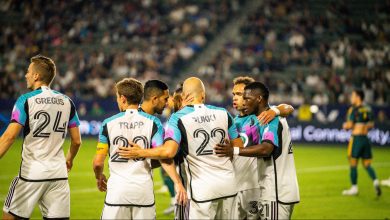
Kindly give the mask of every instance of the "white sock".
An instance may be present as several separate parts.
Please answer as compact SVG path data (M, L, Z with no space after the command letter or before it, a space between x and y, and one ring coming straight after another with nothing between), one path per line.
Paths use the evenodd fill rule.
M352 185L351 189L352 189L357 191L358 189L357 185Z
M376 178L373 182L374 186L379 186L379 180L377 179Z

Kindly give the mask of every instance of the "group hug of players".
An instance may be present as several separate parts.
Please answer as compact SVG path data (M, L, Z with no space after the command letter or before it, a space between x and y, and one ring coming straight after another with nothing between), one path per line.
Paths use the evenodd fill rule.
M292 113L293 108L285 103L274 108L268 105L269 90L263 83L255 82L251 77L237 77L233 83L233 106L239 113L234 119L226 109L205 104L206 92L202 81L195 77L189 77L171 97L174 111L164 128L161 122L154 114L161 114L168 102L169 94L168 85L158 80L151 80L142 85L137 79L125 78L115 84L116 98L120 113L104 120L101 126L96 153L93 164L98 189L106 193L101 219L156 219L156 214L153 187L152 168L161 165L175 184L177 204L175 212L175 219L290 219L295 205L300 200L289 127L284 117ZM29 218L37 202L44 218L68 219L70 215L70 191L68 181L68 174L81 144L79 121L75 106L70 98L49 88L55 76L56 68L54 62L49 58L40 55L32 58L26 74L27 87L33 91L18 97L12 113L11 122L0 140L0 158L4 155L22 129L23 131L22 160L18 176L12 181L3 209L3 218L8 219ZM65 157L62 148L65 137L69 131L71 141L69 149ZM109 178L104 175L104 162L108 156Z

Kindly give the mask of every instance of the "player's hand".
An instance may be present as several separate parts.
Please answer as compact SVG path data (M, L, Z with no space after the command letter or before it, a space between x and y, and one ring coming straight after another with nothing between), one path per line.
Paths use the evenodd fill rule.
M181 102L182 106L180 107L183 107L189 105L193 102L194 98L194 96L190 94L187 94L183 96L182 99L182 104Z
M233 147L230 141L226 139L224 144L217 144L214 148L214 153L219 157L233 157Z
M261 125L263 125L267 124L271 121L276 117L276 111L275 113L272 109L268 109L270 110L264 111L257 117Z
M187 193L182 183L177 183L179 184L175 184L176 198L177 204L182 205L186 205L188 201L188 198Z
M131 142L130 145L132 147L119 147L119 149L117 151L119 155L121 158L134 159L140 158L140 151L143 149L138 145L136 144Z
M67 172L69 173L71 170L73 165L73 161L71 160L66 160Z
M99 178L96 179L97 183L97 188L100 190L98 191L105 192L107 189L107 180L105 175L103 174L101 174Z

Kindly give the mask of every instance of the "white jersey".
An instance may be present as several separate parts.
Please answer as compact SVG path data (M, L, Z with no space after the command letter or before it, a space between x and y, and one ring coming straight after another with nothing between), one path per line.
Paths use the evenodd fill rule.
M103 122L99 136L99 143L108 144L109 148L109 166L110 176L107 185L107 193L105 201L106 205L116 206L120 205L127 206L154 206L154 199L152 173L150 159L139 159L131 160L120 158L117 152L118 147L122 146L129 147L129 141L133 142L145 149L163 145L163 128L159 119L153 116L143 112L139 112L135 109L129 109L124 112L119 113L107 119Z
M62 147L68 128L79 126L79 121L75 107L72 101L66 96L45 86L43 86L33 91L25 94L19 97L15 105L12 113L11 122L15 122L24 126L23 132L24 138L22 152L22 160L19 175L20 179L27 181L32 181L36 182L43 181L68 179L68 177L64 153Z
M240 191L259 188L258 184L257 157L249 157L235 156L233 161L238 189ZM243 139L244 147L251 146L259 143L260 135L259 127L259 123L255 115L250 115L246 116L239 116L235 117L234 122L240 134L240 137Z
M261 200L276 201L282 204L291 204L298 203L300 200L299 190L295 166L290 133L289 127L285 118L277 117L268 124L260 127L261 142L267 142L274 145L274 149L270 157L266 158L259 158L258 162L259 172L259 181L261 193Z
M234 139L239 137L237 130L230 115L225 109L201 104L202 105L188 106L173 114L169 120L165 132L165 141L172 140L178 143L184 155L184 162L188 179L187 184L187 190L191 199L196 202L204 202L226 197L231 197L237 195L237 190L233 165L229 158L225 157L218 157L214 154L213 149L215 145L222 142L225 138Z

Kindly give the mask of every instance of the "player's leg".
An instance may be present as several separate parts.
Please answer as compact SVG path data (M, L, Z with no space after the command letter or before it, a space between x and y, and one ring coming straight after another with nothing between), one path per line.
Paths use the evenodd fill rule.
M58 181L54 181L48 182L48 186L46 190L39 201L39 207L44 218L47 219L69 219L70 215L70 192L68 180L60 180Z
M278 206L276 201L262 200L260 200L259 209L260 215L260 219L265 220L273 220L278 218L277 211Z
M372 162L372 150L369 141L367 137L365 137L364 142L361 144L364 144L364 149L362 157L363 159L362 161L363 165L371 179L373 180L373 184L376 191L377 196L380 196L381 194L381 190L380 186L379 181L377 178L376 173L373 167L371 166Z
M170 177L168 175L164 170L165 169L160 169L161 171L161 175L162 175L165 186L167 186L169 192L170 198L170 206L163 211L164 214L167 215L173 212L174 212L176 199L175 200L175 195L174 184Z
M10 187L9 192L4 204L3 211L3 219L22 219L26 218L27 219L30 217L33 210L39 199L43 193L46 187L46 182L27 182L20 179L17 176L12 182Z
M218 203L217 204L216 209L217 207L215 219L238 219L238 213L236 209L235 210L236 196L232 197L231 197L220 199L214 202Z
M216 203L211 202L213 201L208 202L198 203L191 200L190 203L189 215L189 219L215 219L216 213L217 208Z
M156 209L154 205L150 207L132 207L132 218L130 219L156 219Z
M351 137L348 148L348 156L350 168L350 174L351 188L347 190L343 190L342 194L345 195L357 195L358 193L357 181L358 175L357 169L358 159L360 156L360 148L358 144L356 143L360 140L356 140L356 137Z
M277 213L278 219L291 219L294 207L294 204L288 205L280 204L280 203L278 204Z
M102 212L101 219L131 219L132 215L132 212L131 207L125 206L110 206L105 204Z
M258 219L259 215L258 199L260 198L260 189L248 189L250 190L240 191L236 197L235 205L234 210L238 212L236 216L240 219Z

